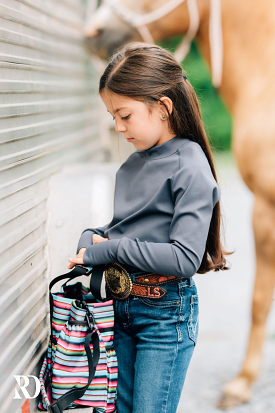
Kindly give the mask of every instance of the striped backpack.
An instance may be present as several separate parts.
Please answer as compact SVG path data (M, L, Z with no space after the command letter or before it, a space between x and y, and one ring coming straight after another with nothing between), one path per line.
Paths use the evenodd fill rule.
M107 413L116 412L115 403L118 371L116 354L113 344L113 336L114 316L113 301L107 298L104 302L97 299L90 292L81 282L66 285L68 281L83 275L90 276L92 267L87 268L77 264L72 271L54 278L49 285L51 331L48 343L48 348L39 374L40 388L40 400L37 406L39 410L55 413L61 413L66 409L89 407L96 413ZM68 278L61 288L61 292L51 293L52 287L59 281Z

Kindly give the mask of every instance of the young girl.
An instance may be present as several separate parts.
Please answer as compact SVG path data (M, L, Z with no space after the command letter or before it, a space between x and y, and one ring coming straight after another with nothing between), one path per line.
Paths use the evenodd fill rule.
M116 131L121 133L136 149L121 166L116 175L113 221L102 227L84 230L79 240L76 259L70 259L69 269L78 264L93 266L117 262L128 272L134 287L125 300L114 297L115 320L114 335L114 344L118 360L118 381L116 406L118 413L176 413L188 367L197 341L199 304L196 286L192 277L196 273L205 273L209 271L227 270L225 255L230 254L222 248L220 237L220 194L211 151L203 125L198 101L194 90L171 53L158 46L132 42L123 47L113 55L100 80L99 93L108 111L116 122Z

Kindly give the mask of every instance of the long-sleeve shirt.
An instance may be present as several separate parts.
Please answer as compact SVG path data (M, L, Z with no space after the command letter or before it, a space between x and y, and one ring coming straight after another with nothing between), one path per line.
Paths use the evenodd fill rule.
M77 249L86 248L83 257L84 265L93 266L117 261L121 264L129 265L143 271L188 278L194 275L199 268L204 254L213 209L220 197L220 189L213 175L207 158L200 145L184 137L176 136L171 139L157 146L153 146L146 150L135 150L120 167L116 173L113 217L110 223L98 228L87 228L82 232ZM93 245L93 234L98 234L110 240Z

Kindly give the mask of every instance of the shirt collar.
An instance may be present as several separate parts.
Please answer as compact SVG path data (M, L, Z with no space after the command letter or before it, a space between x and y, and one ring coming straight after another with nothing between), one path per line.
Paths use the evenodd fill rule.
M174 153L181 146L190 139L182 137L178 136L174 136L173 138L157 146L153 146L150 148L146 150L136 150L135 152L139 154L142 158L149 159L153 159L165 157L170 155Z

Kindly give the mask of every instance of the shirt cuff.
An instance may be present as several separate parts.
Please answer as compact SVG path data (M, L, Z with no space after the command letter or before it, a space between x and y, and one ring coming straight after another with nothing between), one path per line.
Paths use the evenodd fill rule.
M76 254L77 255L80 249L85 247L86 248L91 247L89 246L93 245L93 236L94 232L92 231L84 231L81 235L81 236L78 243Z
M84 253L83 257L83 261L84 265L91 266L105 264L113 262L117 260L117 254L118 246L121 240L119 239L112 239L114 240L103 241L99 243L93 245L87 248Z

